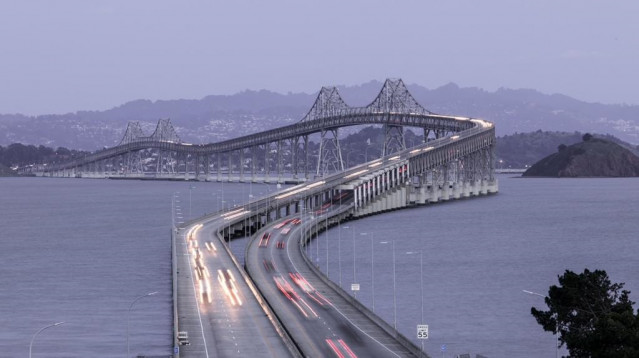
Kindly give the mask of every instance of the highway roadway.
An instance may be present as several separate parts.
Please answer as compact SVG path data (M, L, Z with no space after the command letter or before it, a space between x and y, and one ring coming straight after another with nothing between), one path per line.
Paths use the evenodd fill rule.
M413 355L374 323L324 283L306 264L303 258L299 240L303 224L298 214L278 221L264 228L256 234L247 249L246 266L248 272L305 356L310 357L335 357L344 358L367 357L400 357ZM325 213L319 215L316 219L321 220ZM337 210L337 205L330 209Z
M223 243L216 234L218 228L224 225L224 217L219 216L181 230L177 239L178 289L178 331L187 333L189 345L180 345L180 356L185 358L198 357L287 357L292 355L268 318L226 250Z

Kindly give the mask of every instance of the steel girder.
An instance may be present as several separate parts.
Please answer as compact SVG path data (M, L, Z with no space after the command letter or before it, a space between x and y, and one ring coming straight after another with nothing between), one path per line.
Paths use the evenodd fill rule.
M82 158L63 163L49 166L48 171L77 167L85 163L120 155L124 153L146 149L156 149L175 152L206 155L228 152L242 148L275 143L281 140L289 140L293 138L312 134L347 126L367 124L390 124L396 126L406 126L419 127L449 132L459 132L473 127L473 123L467 120L461 120L451 117L428 115L421 115L410 113L373 113L366 108L356 108L338 116L299 123L222 142L203 145L191 145L174 142L160 141L149 138L140 139L133 142L127 143L95 152Z
M182 144L169 119L161 119L151 137L143 136L139 123L130 123L120 145L93 153L81 158L65 163L48 166L47 171L77 168L88 163L119 156L146 149L155 149L165 153L174 153L176 158L188 156L197 158L214 155L219 156L224 153L230 158L235 151L241 151L245 148L253 148L266 147L265 156L265 170L269 172L268 149L274 143L291 142L302 136L305 140L305 154L308 159L308 135L315 133L324 133L348 126L378 124L395 129L407 126L424 128L425 139L431 131L438 138L450 132L462 132L478 125L467 118L437 115L423 108L411 95L401 80L387 80L376 98L367 107L350 107L341 98L336 88L332 87L322 88L314 104L304 118L298 123L221 142L202 145ZM281 154L278 150L277 167L281 175ZM243 174L243 162L238 170ZM185 172L188 172L188 166L185 159ZM229 176L233 170L229 164ZM309 163L305 160L306 172ZM295 159L295 149L291 148ZM293 173L297 170L294 164Z

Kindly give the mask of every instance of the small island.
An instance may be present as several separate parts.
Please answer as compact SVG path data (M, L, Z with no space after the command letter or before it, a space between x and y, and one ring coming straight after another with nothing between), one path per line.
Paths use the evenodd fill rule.
M569 146L559 145L557 152L546 157L531 166L522 176L530 177L639 177L639 157L617 143L594 137L587 133L583 136L583 141Z

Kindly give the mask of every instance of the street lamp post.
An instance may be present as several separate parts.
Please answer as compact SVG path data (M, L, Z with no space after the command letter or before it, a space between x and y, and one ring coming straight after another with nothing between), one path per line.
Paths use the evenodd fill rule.
M424 310L423 289L423 252L421 248L420 249L420 292L421 314L421 320L420 324L424 324ZM424 341L422 338L421 343L421 354L419 355L423 354L424 350Z
M190 184L189 187L189 220L192 219L192 204L191 206L192 200L192 190L194 187L194 186Z
M420 295L421 313L421 317L420 324L424 324L424 314L423 293L423 251L420 249L419 253L420 257ZM421 344L421 351L420 355L423 354L424 348L424 340L420 340ZM418 252L410 251L405 253L408 255L416 254Z
M556 358L560 357L559 356L558 350L559 352L559 324L557 316L555 312L555 318L556 324L555 331L556 343L555 341L556 354ZM534 292L527 290L521 290L525 293L541 297L545 299L547 296Z
M374 235L372 232L371 234L370 240L371 244L371 277L372 299L372 309L374 313L375 311L375 295L374 274ZM360 233L360 235L366 236L369 234L366 232L362 232L364 233Z
M330 280L329 269L329 251L328 232L328 215L324 212L325 218L325 228L324 232L325 236L326 252L326 275Z
M341 260L341 227L339 231L338 246L338 261L339 281L339 286L342 287L342 279ZM345 229L349 229L351 227L347 226L342 227Z
M394 317L394 327L396 331L397 329L397 320L396 299L396 276L395 245L395 241L393 238L392 243L392 247L393 269L393 295Z
M66 322L58 322L53 324L40 328L35 334L34 334L30 342L29 349L29 358L33 357L32 356L32 346L35 339L37 335L46 329L64 324Z
M393 274L393 299L394 321L394 328L397 329L397 323L396 302L396 270L395 249L395 241L393 238L392 243L392 252ZM388 244L388 241L381 241L380 244Z
M353 252L353 283L357 283L356 280L356 251L355 244L354 233L352 233ZM353 296L356 297L356 290L353 290Z
M130 305L128 310L127 321L127 358L130 357L129 340L129 323L130 313L133 306L137 301L145 297L157 294L159 292L155 291L154 291L138 297L134 299L132 303Z

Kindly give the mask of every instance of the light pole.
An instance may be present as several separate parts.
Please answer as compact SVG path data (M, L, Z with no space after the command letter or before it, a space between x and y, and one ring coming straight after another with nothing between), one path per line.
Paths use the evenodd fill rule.
M368 143L365 149L365 163L368 162L368 156L367 154L370 143L369 145Z
M395 241L393 238L392 243L392 248L393 270L393 295L394 317L394 327L396 331L397 329L397 322L396 301L396 270L395 249Z
M189 220L192 219L192 205L191 207L192 199L192 189L196 188L193 185L189 184Z
M129 323L130 313L133 306L137 301L145 297L157 294L159 292L155 291L154 291L138 297L134 299L132 303L130 305L128 310L127 321L127 358L130 357L129 340Z
M32 346L35 339L37 335L46 329L64 324L66 322L59 322L43 327L36 332L33 336L30 342L29 349L29 358L33 357L32 356Z
M342 287L342 279L341 260L341 227L340 230L338 232L339 235L338 240L338 262L339 280L339 286ZM347 226L342 227L345 229L349 229L351 227Z
M353 254L353 283L357 283L356 280L356 252L355 243L354 234L352 231ZM353 290L353 294L355 298L356 296L356 290Z
M326 223L325 225L325 229L324 233L326 237L325 239L326 247L326 275L330 280L329 269L329 252L328 233L328 228Z
M424 314L423 293L423 251L420 249L419 253L420 257L420 293L421 313L421 317L420 324L424 324ZM423 353L424 349L424 339L420 340L421 344L421 353ZM410 255L418 253L414 251L410 251L405 254Z
M397 324L396 303L396 271L395 250L395 241L393 238L392 243L392 252L393 274L393 299L394 321L394 326L396 330L397 328ZM380 244L388 244L388 241L381 241Z
M558 354L559 348L559 324L557 314L556 316L556 313L554 314L556 323L555 331L556 343L555 341L556 354L556 358L559 356L559 352ZM527 290L521 290L525 293L532 295L538 296L544 298L548 298L547 296L534 292Z
M370 240L371 244L371 276L372 298L372 307L374 313L375 311L375 295L374 274L374 235L372 232L371 234ZM363 232L359 234L363 236L365 236L369 234L367 232Z

